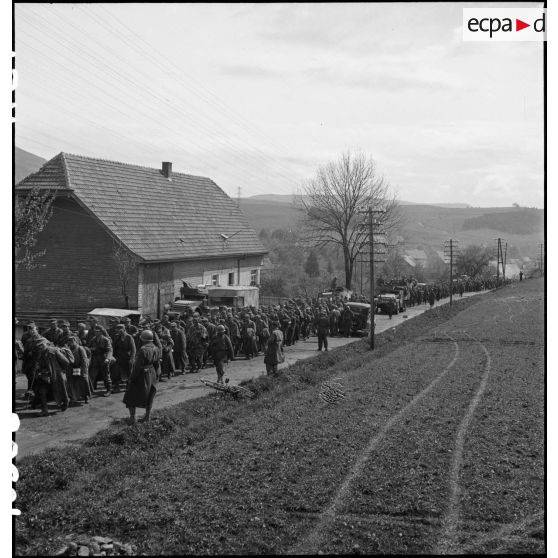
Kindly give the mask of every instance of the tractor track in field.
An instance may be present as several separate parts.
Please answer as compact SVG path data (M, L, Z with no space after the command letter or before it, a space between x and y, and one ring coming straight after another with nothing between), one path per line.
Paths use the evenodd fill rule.
M452 554L461 553L468 548L475 548L487 541L498 540L520 528L527 520L505 525L498 524L487 535L471 540L464 546L458 541L465 535L474 536L475 528L491 526L484 521L474 522L461 519L461 502L464 492L460 482L464 461L464 452L470 428L487 387L492 367L492 359L487 345L498 346L514 345L533 346L537 345L536 341L520 339L476 337L466 332L462 326L476 328L478 322L459 323L459 329L445 331L437 328L427 337L416 339L420 343L430 343L453 344L455 348L454 356L438 376L406 405L388 419L380 431L369 439L368 443L340 485L329 504L322 512L313 514L305 513L306 517L315 515L315 522L311 530L288 552L305 554L317 552L325 532L337 520L348 519L373 522L382 517L389 517L394 524L418 523L431 525L440 530L434 552L437 554ZM405 416L428 394L435 388L454 366L462 354L464 347L478 346L484 354L484 363L476 380L478 384L469 401L456 433L448 474L449 478L449 492L445 517L414 515L399 517L389 514L373 514L367 519L361 514L350 514L342 513L342 504L346 500L351 486L363 473L366 464L371 455L393 427L399 424ZM527 305L521 305L518 310L514 296L514 300L503 299L503 311L486 317L485 325L497 322L499 316L512 325L530 309Z
M453 358L431 383L411 400L407 405L390 417L380 431L369 440L368 444L362 452L337 491L328 507L319 514L317 523L311 531L292 549L291 554L309 554L316 553L323 533L327 526L333 522L337 515L337 511L346 496L353 481L361 475L370 455L389 432L391 428L400 422L406 414L410 410L436 387L440 382L453 367L459 358L460 353L459 344L450 337L449 338L454 344L455 350Z
M460 503L461 489L459 480L461 471L463 464L463 454L467 433L474 416L476 410L485 391L491 370L491 358L489 352L484 344L471 336L472 339L478 343L486 355L486 362L481 380L478 389L471 400L466 413L458 429L451 467L450 474L450 491L449 508L444 523L441 536L435 553L440 554L455 553L457 533L460 519Z

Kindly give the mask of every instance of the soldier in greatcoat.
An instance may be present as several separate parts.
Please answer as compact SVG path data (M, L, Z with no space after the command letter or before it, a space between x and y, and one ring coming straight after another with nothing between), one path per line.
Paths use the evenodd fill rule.
M318 317L315 323L317 333L318 341L318 351L322 351L322 345L325 349L325 351L328 351L328 342L327 338L329 331L330 321L326 313L323 310Z
M208 334L208 344L206 349L203 355L202 361L204 369L206 367L208 358L212 355L209 351L209 346L212 340L216 335L216 324L211 321L206 317L201 318L202 324L206 329Z
M208 334L206 329L200 322L199 314L195 313L193 319L193 324L188 333L187 344L188 357L190 362L190 372L195 373L201 369L203 356L208 344Z
M174 344L173 350L173 354L175 369L176 372L180 374L184 374L187 364L187 343L184 331L179 328L177 322L170 322L170 334Z
M94 336L89 342L89 347L91 351L91 359L89 373L94 390L96 388L99 376L103 381L106 389L105 396L109 396L112 392L112 384L109 370L113 360L112 344L108 336L103 335L102 328L99 324L95 324L94 329Z
M230 339L225 332L225 326L220 324L216 328L216 332L209 345L208 351L212 358L217 372L217 383L223 383L224 368L224 364L230 360L234 360L234 350Z
M146 409L144 420L147 421L150 419L151 411L157 387L157 373L154 364L159 361L160 357L159 349L153 344L153 332L149 330L144 330L140 335L142 343L136 354L131 374L126 389L123 401L130 412L129 424L135 424L136 420L136 408L138 407Z
M226 325L229 330L229 336L233 345L235 357L241 349L242 339L240 331L240 327L238 321L234 318L232 313L227 313L226 321Z
M116 326L116 332L113 345L113 356L115 360L112 364L111 369L111 379L113 383L113 391L116 392L120 391L119 385L121 381L126 382L130 376L136 352L136 346L133 337L127 332L124 324L120 324Z
M258 352L256 342L256 328L255 324L251 319L250 314L244 317L244 321L242 327L242 340L243 346L242 350L245 355L247 359L251 359L253 356L257 356Z
M35 396L32 402L32 408L35 408L37 404L41 403L41 411L40 416L48 416L48 410L47 403L52 396L63 412L67 409L70 401L69 392L69 388L65 371L73 362L73 356L70 349L57 347L51 343L44 337L38 337L35 341L35 347L39 355L33 383L33 388Z
M264 361L266 368L267 375L276 374L278 365L278 364L284 362L283 344L284 340L283 334L279 326L279 322L276 321L272 323L272 331L268 340L265 352Z
M175 370L173 352L174 343L169 330L160 323L158 323L154 328L154 332L158 335L161 345L161 354L160 365L159 380L162 380L163 376L165 376L169 379L174 376Z
M89 362L85 348L81 345L76 337L70 337L68 341L68 347L72 353L74 359L73 363L70 363L67 370L68 381L72 402L76 402L83 400L86 405L92 394L91 385L88 372Z
M341 324L343 336L350 337L351 333L353 318L353 313L349 306L345 306L341 315Z
M339 331L339 325L341 314L340 310L336 307L332 307L334 308L329 312L329 318L330 322L329 327L330 334L332 337L338 335Z

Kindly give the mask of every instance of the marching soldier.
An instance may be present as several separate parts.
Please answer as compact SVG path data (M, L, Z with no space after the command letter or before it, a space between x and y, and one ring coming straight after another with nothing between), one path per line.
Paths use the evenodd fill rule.
M127 382L131 372L136 352L136 347L132 336L127 332L124 324L120 324L115 327L116 333L113 346L113 354L115 361L112 365L111 370L111 377L113 384L113 392L120 392L119 385L121 381Z
M179 374L184 374L187 364L187 353L186 351L187 347L186 336L183 330L181 330L176 322L170 322L170 334L173 341L173 354L175 369Z
M234 353L232 344L230 339L225 332L225 326L220 324L216 328L216 333L210 343L208 350L213 360L217 374L217 383L223 383L224 368L224 364L228 362L228 360L234 360Z
M146 329L140 334L141 344L136 354L131 374L126 389L123 401L128 409L130 415L129 422L130 426L136 423L136 407L145 408L144 422L150 420L151 411L157 388L157 373L154 364L160 360L160 352L153 342L153 332Z
M96 389L98 378L101 377L104 383L106 391L104 396L110 396L112 392L112 384L109 369L113 360L112 347L111 342L108 336L103 335L103 327L96 323L93 329L94 337L90 340L89 345L91 352L91 359L89 373L94 390Z

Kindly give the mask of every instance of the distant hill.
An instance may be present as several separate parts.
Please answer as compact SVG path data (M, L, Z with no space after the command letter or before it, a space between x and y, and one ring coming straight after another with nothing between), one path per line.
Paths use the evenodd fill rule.
M521 234L542 233L544 224L542 211L537 209L523 208L517 208L511 211L496 213L486 213L480 216L466 219L463 224L463 230L475 230L483 228L491 228L505 233L516 234Z
M402 221L401 226L401 234L408 249L429 247L438 250L442 250L444 241L450 238L459 240L462 247L474 244L492 246L495 238L502 237L524 255L536 257L538 246L543 238L543 210L537 209L501 207L491 208L463 207L444 207L439 205L401 204ZM296 229L298 220L303 217L303 213L293 205L291 196L269 195L241 199L241 209L258 234L263 229L270 231L278 229Z
M26 151L16 146L15 149L15 182L17 183L27 176L37 171L46 161L45 159Z
M293 202L294 195L265 194L261 194L245 198L242 198L242 202L273 202L285 204L285 203L289 204ZM435 203L437 204L430 204L435 207L460 208L465 208L472 207L468 204L464 203ZM417 202L411 202L402 200L398 202L401 205L424 205Z

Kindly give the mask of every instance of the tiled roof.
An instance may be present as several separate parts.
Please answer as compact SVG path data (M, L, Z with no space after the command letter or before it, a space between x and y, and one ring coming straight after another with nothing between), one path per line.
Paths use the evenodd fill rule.
M263 254L267 252L237 205L209 178L172 172L172 180L167 179L159 169L150 168L75 155L61 153L48 162L37 172L27 177L16 185L17 189L37 187L69 191L85 207L92 212L107 229L135 254L147 261L163 261L247 254ZM225 241L222 235L232 238Z

